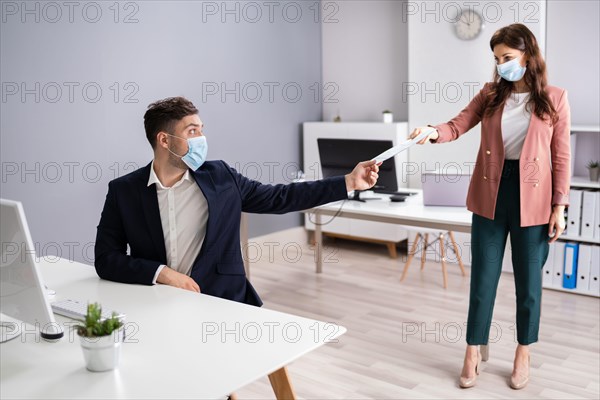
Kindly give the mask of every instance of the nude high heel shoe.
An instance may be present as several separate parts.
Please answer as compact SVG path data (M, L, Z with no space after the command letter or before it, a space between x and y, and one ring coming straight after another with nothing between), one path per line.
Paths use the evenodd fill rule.
M474 386L475 386L476 380L480 372L480 366L482 359L482 355L478 350L478 358L477 363L475 369L475 373L476 373L473 377L469 378L468 378L461 376L459 380L459 386L462 388L470 388Z
M528 368L527 375L520 374L515 377L514 375L511 375L510 382L510 387L515 390L519 390L525 388L527 385L529 381L530 371L530 357L528 357Z

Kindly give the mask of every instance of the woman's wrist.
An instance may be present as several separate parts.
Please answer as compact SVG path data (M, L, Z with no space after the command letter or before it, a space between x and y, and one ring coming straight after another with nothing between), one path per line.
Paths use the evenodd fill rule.
M554 205L553 208L554 211L564 211L565 209L565 205Z

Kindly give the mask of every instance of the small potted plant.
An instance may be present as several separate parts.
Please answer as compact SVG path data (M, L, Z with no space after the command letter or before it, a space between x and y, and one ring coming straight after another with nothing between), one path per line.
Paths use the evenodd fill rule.
M384 110L382 113L383 117L383 122L386 123L393 123L393 114L392 112L388 110Z
M79 336L86 364L86 368L91 371L98 372L111 370L117 367L119 363L121 348L124 336L123 323L114 312L110 318L102 319L102 308L98 303L88 304L87 313L83 323L75 327Z
M600 162L596 160L597 161L590 161L587 165L588 170L589 168L589 174L590 180L595 182L599 180L600 174Z

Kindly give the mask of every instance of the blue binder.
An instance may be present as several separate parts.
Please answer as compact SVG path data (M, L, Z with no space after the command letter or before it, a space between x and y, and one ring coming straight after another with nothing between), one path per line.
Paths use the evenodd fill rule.
M577 280L577 271L579 243L567 243L565 246L564 264L563 277L563 287L568 289L572 289L576 288Z

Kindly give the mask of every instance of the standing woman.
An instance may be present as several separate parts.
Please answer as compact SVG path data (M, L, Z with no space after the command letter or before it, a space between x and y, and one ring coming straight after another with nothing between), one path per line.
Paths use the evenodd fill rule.
M480 362L487 359L487 345L497 287L508 233L510 233L516 294L517 336L518 341L510 383L512 389L521 389L528 384L530 359L529 345L538 340L542 285L542 269L549 251L549 242L554 242L565 229L564 210L567 205L570 182L570 111L565 90L547 84L546 66L534 35L524 24L512 24L497 31L491 38L490 46L497 64L493 82L488 83L458 115L449 122L434 126L435 131L420 142L444 143L455 140L481 122L481 142L467 197L467 208L473 212L471 240L472 261L465 359L459 383L462 388L473 387L480 370ZM424 127L413 130L411 138L416 137Z

